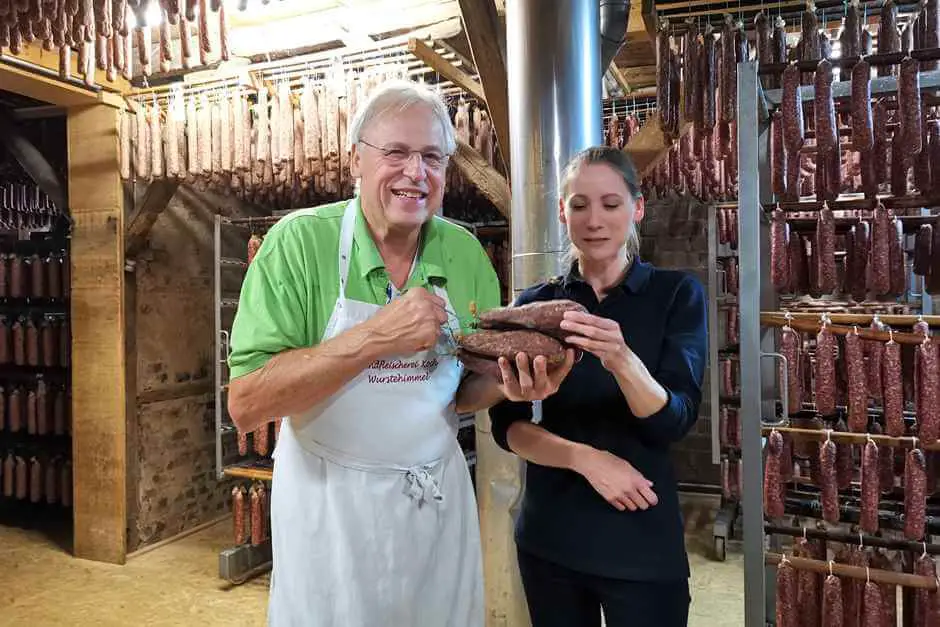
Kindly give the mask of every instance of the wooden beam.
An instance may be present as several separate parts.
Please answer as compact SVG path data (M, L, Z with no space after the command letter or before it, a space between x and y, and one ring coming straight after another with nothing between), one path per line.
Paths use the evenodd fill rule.
M631 93L632 89L629 83L614 61L612 61L609 67L610 74L626 96Z
M95 79L95 88L85 85L78 71L77 53L72 55L71 79L65 81L59 77L59 50L47 51L37 44L24 44L19 55L0 51L0 85L6 90L12 91L49 104L61 106L75 106L102 103L117 107L120 103L119 95L131 89L129 83L119 76L113 81L108 81L106 71L96 70Z
M462 141L458 140L458 149L453 158L455 164L467 180L476 186L481 193L489 199L504 217L510 219L511 190L506 179L490 165L482 155L472 147Z
M657 115L651 115L646 120L641 128L630 140L623 150L630 156L641 179L645 177L668 155L668 151L672 146L663 133ZM692 128L692 123L686 122L680 128L679 140Z
M468 74L455 66L431 48L419 40L413 38L408 41L408 50L443 77L466 91L477 99L486 100L481 85Z
M38 149L20 131L12 115L0 107L0 142L21 166L39 188L50 198L57 208L64 210L67 206L67 198L61 183L54 169Z
M74 555L80 558L123 564L126 558L127 511L126 506L126 380L124 293L124 198L119 166L119 111L103 103L91 106L71 108L68 114L68 132L69 204L74 226L71 239L71 293L70 322L72 341L71 363L72 371L82 375L72 378L72 447L74 494Z
M125 257L134 259L140 252L146 243L149 233L160 214L167 206L179 186L179 182L165 179L158 179L150 183L140 204L134 211L127 221L125 245Z
M510 172L510 146L508 92L508 83L505 59L499 44L500 33L504 31L493 0L459 0L464 29L469 42L475 65L482 85L489 114L496 134L498 151L506 165L506 171Z

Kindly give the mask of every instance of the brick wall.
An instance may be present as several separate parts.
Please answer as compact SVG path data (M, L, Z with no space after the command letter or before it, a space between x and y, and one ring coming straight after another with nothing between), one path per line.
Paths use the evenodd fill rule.
M683 197L669 197L649 203L640 229L641 239L641 257L660 267L686 270L696 275L703 283L707 284L708 251L707 246L707 219L706 206L691 198ZM679 481L720 485L719 467L711 462L711 410L707 392L710 374L707 370L699 419L687 437L673 447L673 457Z
M128 550L164 539L227 512L230 483L217 481L215 464L214 363L213 214L245 213L240 205L227 198L208 196L182 186L154 225L146 250L139 256L133 276L128 275L128 282L136 281L133 328L136 345L136 405L129 415Z

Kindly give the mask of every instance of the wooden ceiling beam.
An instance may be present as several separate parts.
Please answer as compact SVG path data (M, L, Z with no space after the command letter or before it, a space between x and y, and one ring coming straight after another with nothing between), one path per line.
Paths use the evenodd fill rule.
M485 97L482 86L468 74L455 66L450 62L424 43L414 38L408 41L408 50L415 56L443 77L466 91L471 95L480 100L485 102Z
M504 30L493 0L459 0L463 24L483 90L488 111L493 124L497 140L497 149L509 172L510 160L508 85L506 63L500 44L501 34Z
M62 80L59 75L59 51L46 51L41 46L33 44L24 44L19 54L15 55L0 50L0 84L3 88L52 105L63 106L77 106L101 103L116 107L121 107L120 95L130 89L129 83L119 76L115 81L108 81L106 72L96 69L95 78L96 87L90 87L84 84L79 73L77 54L72 54L71 65L71 80Z
M159 216L167 206L179 186L179 182L165 179L159 179L151 182L146 191L140 205L127 220L125 244L125 258L132 259L142 251L152 228Z
M479 152L464 142L458 139L458 149L453 158L455 165L466 179L476 187L480 193L487 197L507 220L511 219L510 211L511 199L511 190L506 178L493 168Z

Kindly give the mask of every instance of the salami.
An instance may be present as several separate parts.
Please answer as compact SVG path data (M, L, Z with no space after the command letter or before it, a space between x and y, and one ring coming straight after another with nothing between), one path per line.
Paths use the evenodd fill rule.
M900 52L901 48L900 35L897 26L897 22L898 10L894 0L886 0L881 9L878 34L877 38L879 54L892 53ZM892 75L892 66L886 65L878 67L878 76L888 76Z
M900 114L900 133L904 147L904 154L911 156L920 153L922 148L922 131L923 127L920 94L920 85L917 62L910 57L906 57L900 64L900 75L898 83L898 110Z
M859 525L862 531L871 534L877 533L878 528L878 509L881 485L880 478L880 456L878 448L873 440L868 440L863 449L861 471L861 513Z
M836 465L837 452L835 443L828 439L821 443L819 452L820 462L820 475L819 480L821 492L822 511L824 520L833 524L839 522L838 478Z
M734 390L732 362L730 359L725 359L721 361L722 384L722 392L724 396L729 397L734 396Z
M725 500L728 501L732 500L731 484L730 477L730 465L729 458L726 456L721 457L720 470L722 489L722 495Z
M248 454L248 438L247 434L238 428L237 433L237 443L238 451L239 455L244 456Z
M797 572L785 557L778 565L776 579L776 601L775 605L776 615L776 627L797 627L796 619L798 615L797 598Z
M795 63L791 63L784 71L782 75L783 90L781 106L783 121L784 144L786 148L787 157L794 160L798 159L798 153L804 142L804 125L802 103L800 88L800 75L799 68Z
M254 451L259 455L263 456L267 455L269 451L268 432L269 423L265 423L253 431L253 435Z
M869 580L865 585L864 589L863 604L863 614L862 627L882 627L883 618L882 597L881 590L878 584Z
M786 359L788 411L791 416L802 409L802 383L800 374L802 366L801 361L802 340L800 334L794 330L789 325L782 328L781 337L780 352ZM781 370L785 367L781 363ZM783 378L781 375L781 385Z
M783 291L787 288L790 281L790 270L788 260L788 250L789 228L785 214L782 210L777 209L772 213L771 236L771 264L772 284L778 292Z
M882 401L883 396L882 391L882 365L884 350L884 342L873 340L865 342L865 351L867 355L866 369L868 393L871 399L878 403ZM884 331L884 326L876 317L869 328L874 331Z
M872 231L871 256L870 289L877 296L885 295L890 289L890 237L891 219L886 208L879 202L874 211Z
M851 264L852 272L850 290L852 298L859 302L865 301L867 293L867 280L870 246L870 228L868 222L860 221L854 228L854 234Z
M781 458L783 450L783 437L778 431L773 430L767 440L767 453L765 457L764 478L764 510L766 515L771 518L778 518L784 516L784 485L781 474Z
M843 595L842 584L840 579L832 574L828 574L823 585L822 614L822 627L843 627L845 623Z
M918 366L917 371L919 390L917 397L918 436L923 443L930 444L936 442L940 433L940 416L938 416L940 397L940 364L938 360L937 344L925 338L924 342L917 347Z
M931 619L932 607L934 604L933 596L929 590L923 589L917 589L914 594L913 620L912 625L915 627L930 627L933 623ZM924 553L915 560L913 567L914 574L932 579L936 579L937 576L935 563L932 557Z
M732 305L726 308L727 319L726 326L727 339L728 345L736 345L739 343L738 322L738 310L737 306Z
M729 257L726 262L726 285L728 293L734 295L738 295L738 290L739 278L737 257Z
M818 287L821 293L825 294L832 293L836 287L835 239L835 220L832 211L824 201L823 206L818 215L817 226L817 246L815 252L818 271Z
M894 437L900 437L904 435L904 427L903 410L904 396L902 376L901 346L891 338L885 345L882 366L882 376L885 418L887 435Z
M870 66L867 61L861 60L852 68L851 79L852 140L854 151L867 151L871 149L874 142L870 82Z
M905 261L903 247L903 226L900 220L895 216L893 216L889 222L888 235L889 239L888 246L889 268L889 294L895 297L900 297L906 292Z
M907 539L914 541L918 541L924 538L926 518L926 462L923 452L919 449L911 449L905 456L904 481L905 502L904 507L904 534Z
M710 24L706 26L702 51L701 64L704 79L703 90L703 130L709 132L714 129L716 121L716 100L715 96L718 85L717 67L718 63L713 32L713 29Z
M850 431L858 433L867 433L868 421L868 404L867 375L865 369L863 346L863 342L856 329L855 332L850 333L845 336L845 357L847 368L849 395L849 402L848 427Z
M243 486L237 486L232 489L232 500L233 498L232 512L234 527L234 542L237 546L246 543L247 537L245 526L246 514L246 494Z
M815 72L814 99L814 114L817 154L827 154L837 146L838 140L837 132L838 128L835 117L835 105L832 93L832 63L827 59L821 59Z

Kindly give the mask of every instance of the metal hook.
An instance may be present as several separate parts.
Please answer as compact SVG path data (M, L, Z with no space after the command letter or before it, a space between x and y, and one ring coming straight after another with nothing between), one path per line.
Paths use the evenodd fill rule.
M926 541L922 541L923 548L923 552L921 556L922 559L927 557L927 546Z
M864 544L862 531L859 531L859 549L863 549L865 545Z
M866 583L870 583L870 570L868 566L866 566Z
M832 429L827 429L825 430L826 434L826 443L832 442L831 441L831 439Z
M834 576L833 569L833 560L829 560L828 562L829 572L829 576L832 577Z

